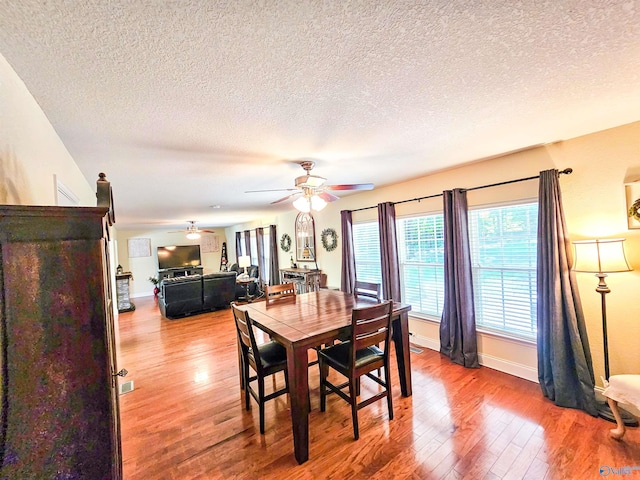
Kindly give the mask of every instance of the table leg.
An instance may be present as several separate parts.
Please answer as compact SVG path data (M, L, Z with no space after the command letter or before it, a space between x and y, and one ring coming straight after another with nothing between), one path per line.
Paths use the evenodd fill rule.
M412 395L411 368L409 340L408 313L403 313L397 318L393 320L393 338L395 345L395 349L402 395L407 397Z
M309 419L308 421L309 407L308 368L308 354L306 348L293 349L292 347L287 347L287 361L292 425L295 457L299 464L307 462L309 454Z

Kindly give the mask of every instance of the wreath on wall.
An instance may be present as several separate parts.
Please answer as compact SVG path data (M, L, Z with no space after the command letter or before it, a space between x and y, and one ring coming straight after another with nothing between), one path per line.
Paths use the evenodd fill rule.
M629 217L633 217L635 220L640 221L640 198L636 200L635 201L629 209L628 211L628 215Z
M291 245L292 241L289 235L285 233L284 233L281 238L280 242L280 246L283 251L285 252L289 252L291 248Z
M337 242L338 238L337 234L335 230L331 228L327 228L322 231L321 235L321 239L322 245L325 250L329 252L335 250L337 246Z

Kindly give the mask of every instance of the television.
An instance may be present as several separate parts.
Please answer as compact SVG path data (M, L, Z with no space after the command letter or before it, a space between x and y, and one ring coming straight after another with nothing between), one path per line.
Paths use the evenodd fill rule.
M159 268L161 270L175 268L184 268L201 266L200 245L186 245L182 246L167 246L157 247L157 253Z

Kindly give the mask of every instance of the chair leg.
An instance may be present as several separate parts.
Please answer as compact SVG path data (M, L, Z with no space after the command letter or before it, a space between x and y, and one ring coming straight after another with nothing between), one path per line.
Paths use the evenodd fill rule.
M393 420L393 408L392 395L390 377L390 372L387 364L384 368L385 372L385 381L386 385L385 387L387 395L387 400L389 420Z
M251 393L250 395L249 367L245 364L243 370L243 374L244 378L243 381L244 385L243 386L245 398L245 409L250 411L250 399Z
M350 378L349 383L349 394L352 413L352 420L353 424L354 436L355 440L359 439L358 410L358 403L356 395L356 389L359 388L359 378Z
M259 390L259 415L260 433L263 434L265 433L264 406L265 402L264 398L265 396L264 380L263 376L258 378Z
M319 362L320 374L320 411L323 412L326 410L326 380L328 373L329 368L327 364L320 360Z
M621 440L625 434L626 429L618 408L617 401L607 397L607 401L610 407L615 419L617 424L617 428L610 430L610 435L613 439L617 440Z

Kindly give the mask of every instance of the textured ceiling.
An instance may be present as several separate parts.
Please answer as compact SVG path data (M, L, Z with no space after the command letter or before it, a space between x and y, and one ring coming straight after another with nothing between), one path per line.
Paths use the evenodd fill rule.
M292 160L315 158L315 173L328 178L330 183L374 183L379 186L504 152L584 134L640 119L640 1L587 0L513 1L320 1L268 0L198 1L0 0L0 52L15 69L44 111L89 182L104 170L115 188L119 227L138 225L186 226L186 220L197 219L200 226L225 226L293 207L287 202L274 207L268 203L283 196L282 192L244 194L245 190L293 187L293 178L303 172Z

